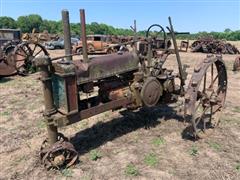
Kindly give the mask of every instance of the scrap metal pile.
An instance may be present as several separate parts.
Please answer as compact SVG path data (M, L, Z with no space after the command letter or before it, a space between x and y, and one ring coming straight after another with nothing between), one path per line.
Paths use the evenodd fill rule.
M203 37L193 42L191 46L192 52L201 52L206 53L223 54L240 54L240 52L235 46L231 44L221 40L217 40L211 37Z
M36 42L28 41L22 42L20 38L21 34L21 33L19 29L0 29L0 77L3 76L8 76L16 74L22 75L26 75L31 72L35 72L36 68L32 67L32 61L36 56L41 55L48 55L48 53L44 47L40 44Z

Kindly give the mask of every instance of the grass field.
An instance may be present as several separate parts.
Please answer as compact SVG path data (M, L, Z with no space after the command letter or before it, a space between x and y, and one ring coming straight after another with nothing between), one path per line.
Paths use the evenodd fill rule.
M60 129L65 135L71 138L79 153L79 163L71 168L56 172L45 170L39 160L39 149L42 142L46 136L45 126L42 114L44 109L43 105L42 88L38 73L25 77L13 76L0 79L0 179L120 179L171 179L175 180L180 179L188 180L197 179L231 179L235 180L240 179L240 108L239 104L240 100L240 72L236 73L232 72L232 65L236 55L222 55L226 63L228 74L228 89L226 103L226 107L221 117L221 124L212 135L204 139L194 142L182 138L182 132L186 126L181 122L182 118L182 114L179 110L182 104L181 98L178 103L156 107L152 111L128 112L124 110L106 112L65 128ZM189 79L196 63L204 58L207 54L187 52L189 53L181 53L182 62L189 65ZM173 68L176 72L177 68L175 61L175 56L171 54L167 64L168 68ZM56 56L62 54L62 50L50 51L52 56ZM231 42L234 44L240 49L240 42ZM147 120L149 124L149 128L145 127Z

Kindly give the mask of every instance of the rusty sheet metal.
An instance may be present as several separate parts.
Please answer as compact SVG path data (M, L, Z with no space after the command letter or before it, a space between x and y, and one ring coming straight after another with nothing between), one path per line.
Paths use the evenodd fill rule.
M70 76L65 79L65 84L67 95L68 108L68 112L78 111L78 90L76 81L76 77L74 76Z
M233 65L233 71L240 71L240 56L236 57L236 58Z
M66 94L65 83L64 79L58 76L54 75L52 76L53 92L54 103L56 107L58 110L66 112L67 110L67 99Z
M53 75L52 79L53 89L53 93L54 103L56 107L61 113L66 114L70 113L74 111L78 111L78 93L76 81L76 77L74 76L70 76L62 77L55 75Z
M9 57L11 56L9 55L6 56L0 47L0 76L9 76L14 74L18 72L17 71L15 67L15 63L16 62L12 61L12 57L11 60ZM9 60L9 61L6 60L10 59Z
M136 54L126 52L128 53L118 54L114 54L106 56L92 58L90 62L89 61L87 70L81 68L81 62L79 61L73 62L76 66L76 71L78 82L78 84L105 78L113 76L134 70L137 70L138 68L139 59Z
M75 61L71 62L74 64L65 65L67 64L62 64L58 62L53 63L53 67L55 68L55 71L63 76L67 73L71 73L75 74L76 72L77 80L77 84L81 84L113 76L138 69L139 60L138 56L134 53L125 52L121 54L113 54L99 57L95 57L91 59L89 63L84 63L80 60ZM75 65L75 68L72 66L71 65Z
M0 76L9 76L17 73L16 68L12 66L10 66L3 61L0 61Z

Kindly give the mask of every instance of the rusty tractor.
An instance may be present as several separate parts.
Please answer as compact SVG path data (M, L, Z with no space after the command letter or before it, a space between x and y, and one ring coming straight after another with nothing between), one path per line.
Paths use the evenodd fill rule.
M15 74L23 75L27 75L30 72L35 70L32 66L32 60L38 55L48 55L48 54L45 48L40 44L39 43L30 41L23 42L22 43L20 38L21 34L20 30L12 29L1 29L0 32L0 76L9 76Z
M155 107L167 96L169 100L177 96L185 97L184 116L188 123L187 134L194 139L202 138L213 130L219 123L219 117L224 107L227 88L227 74L225 65L220 55L217 56L209 55L196 66L193 73L187 88L185 88L185 81L187 77L186 70L187 66L182 64L176 41L175 34L170 17L168 30L173 43L174 49L167 48L167 46L159 52L156 47L158 47L158 42L149 35L152 27L158 27L165 37L166 33L164 28L158 24L154 24L148 28L145 41L135 41L132 48L134 50L128 52L119 50L117 53L108 55L89 58L88 53L87 46L85 22L85 14L84 10L80 10L81 24L81 31L83 47L83 58L78 60L72 60L70 37L69 14L68 10L63 10L62 14L64 30L65 57L53 58L45 55L36 57L33 61L34 65L40 68L43 87L44 101L45 108L44 115L47 127L48 137L42 144L40 153L41 161L47 169L59 169L63 167L68 167L77 162L78 154L73 145L63 134L59 133L59 128L73 124L106 111L124 108L131 110L142 108ZM170 54L175 54L178 65L178 72L174 74L172 70L165 68L164 64ZM181 83L176 83L178 78Z

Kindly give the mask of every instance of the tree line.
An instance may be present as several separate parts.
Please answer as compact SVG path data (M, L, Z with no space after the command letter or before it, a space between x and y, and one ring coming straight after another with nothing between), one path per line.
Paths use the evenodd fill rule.
M19 16L16 21L12 18L6 16L0 17L0 28L9 28L13 29L18 28L24 33L31 33L34 28L37 32L42 32L46 30L50 33L57 34L61 35L63 32L62 25L62 21L44 20L40 15L34 14L29 14L31 15L23 16ZM102 23L92 22L91 24L87 24L86 26L86 30L87 34L101 34L116 35L133 36L134 32L130 29L118 28ZM196 39L200 37L207 36L211 36L216 39L221 39L235 41L240 40L240 30L234 31L230 31L232 30L226 28L224 32L200 32L188 35L177 35L178 40L179 39ZM78 36L81 34L80 31L80 23L72 23L70 24L71 28L71 32L73 36ZM141 36L145 36L146 32L147 31L138 31L138 35Z

